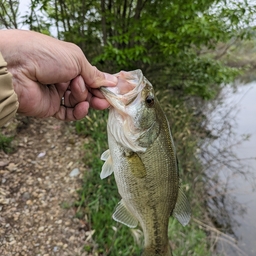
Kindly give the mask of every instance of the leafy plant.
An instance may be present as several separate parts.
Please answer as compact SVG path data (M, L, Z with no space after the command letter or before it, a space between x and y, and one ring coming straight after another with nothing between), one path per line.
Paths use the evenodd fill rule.
M15 149L13 145L12 146L13 137L9 137L4 135L0 133L0 150L2 150L6 153L9 154L7 153L11 153L15 151Z
M206 138L215 139L211 132L206 128L207 118L202 110L209 99L215 99L224 85L234 80L243 71L237 66L238 54L229 61L230 51L235 42L255 36L255 29L250 22L255 12L256 6L247 1L203 0L195 1L191 0L153 1L132 0L120 1L114 0L100 1L94 0L90 1L70 0L63 1L43 0L30 0L30 11L21 19L29 28L47 34L54 30L57 38L75 43L82 49L89 61L102 70L113 73L123 70L130 70L140 68L158 92L171 125L174 139L176 143L183 178L187 187L195 214L200 216L200 212L204 207L204 203L201 197L203 186L198 190L198 181L206 184L208 180L203 175L202 163L197 158L198 145ZM113 176L103 181L99 179L102 163L99 155L107 148L106 125L106 112L93 112L87 118L76 123L76 131L85 137L85 155L84 160L89 170L84 179L84 184L79 193L81 198L76 204L78 208L77 217L82 218L84 214L88 214L90 227L95 230L94 239L98 245L86 245L86 250L105 255L127 255L138 254L139 249L131 235L131 230L114 222L111 218L112 212L119 199ZM176 246L173 254L182 255L207 255L207 243L205 239L205 233L199 228L193 225L184 231L175 222L171 222L170 233ZM0 9L0 27L19 27L18 18L18 1L7 1ZM1 144L8 148L9 142L4 138ZM216 49L223 44L225 49L215 53ZM179 241L179 235L187 238ZM177 237L174 231L178 230ZM252 58L249 53L250 63Z

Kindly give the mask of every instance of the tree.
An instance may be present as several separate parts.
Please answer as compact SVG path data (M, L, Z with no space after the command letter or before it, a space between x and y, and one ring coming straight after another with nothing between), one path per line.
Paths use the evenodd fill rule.
M0 0L0 28L18 28L18 20L17 22L18 15L19 1L15 0Z
M46 33L54 32L55 36L61 39L73 42L80 46L85 53L88 59L100 68L109 72L115 73L122 69L129 70L140 68L152 83L159 89L164 89L168 88L180 96L195 95L204 98L213 98L219 90L219 84L228 83L239 73L238 69L226 67L212 52L220 42L225 44L237 38L243 38L249 35L248 25L256 7L246 1L202 0L198 1L188 0L163 0L159 1L151 0L93 0L89 1L71 0L31 0L30 11L22 22L29 25L30 29ZM2 11L0 18L5 27L17 27L17 15L18 1L1 1Z
M170 89L180 96L195 95L205 98L212 98L217 93L220 84L229 83L239 73L238 69L228 67L209 54L209 50L215 49L219 42L225 43L235 38L242 38L248 35L247 26L255 8L246 2L215 0L203 0L199 1L185 0L160 1L150 0L127 0L123 1L117 0L93 0L89 1L71 0L64 1L60 0L46 0L42 1L32 0L32 6L39 8L51 23L53 28L57 31L57 37L77 44L82 48L89 60L100 68L109 72L115 73L122 69L127 70L140 68L149 79L160 89ZM34 21L27 20L31 27L35 29Z
M30 29L53 35L60 39L73 42L80 46L88 59L100 69L113 73L123 70L141 69L159 93L161 102L168 117L171 121L172 132L177 143L177 150L180 161L181 171L186 172L185 178L190 181L188 186L193 186L193 181L201 179L211 185L211 177L203 176L203 170L202 166L196 157L201 142L202 147L207 148L202 142L206 138L211 141L217 138L208 130L207 122L208 118L204 111L207 100L214 99L221 89L222 85L231 82L241 71L237 68L231 68L220 61L220 57L224 55L236 40L246 38L253 30L250 21L255 11L255 6L246 1L228 0L133 0L31 0L30 9L27 15L20 19L23 23L28 25ZM17 21L17 1L0 1L0 21L2 26L15 28L19 25ZM96 121L104 121L103 117L96 116L90 131L90 135L95 129L97 144L102 131L97 133L97 129L103 125L95 125ZM112 236L108 232L102 242L106 245L106 249L111 252L112 244ZM225 152L225 161L231 161L235 158L226 157L226 152L219 150L220 154L210 155L215 161L222 160L221 155ZM96 186L105 191L105 187L98 184L98 180L94 179L92 185L86 187L86 192ZM102 234L102 223L97 223L98 219L94 217L94 228ZM86 127L82 119L81 127ZM105 210L101 202L102 214ZM112 230L109 225L105 229ZM90 192L89 198L95 192ZM109 200L104 205L109 206ZM220 133L227 128L224 126ZM101 163L97 163L97 167L101 166ZM202 199L197 196L196 201ZM218 46L221 51L216 51ZM99 198L98 194L94 194Z

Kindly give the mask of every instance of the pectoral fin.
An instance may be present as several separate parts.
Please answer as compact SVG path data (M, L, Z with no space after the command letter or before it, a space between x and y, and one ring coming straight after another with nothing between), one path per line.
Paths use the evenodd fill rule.
M190 205L187 198L186 197L181 188L179 188L179 190L177 200L175 207L173 211L173 216L184 226L185 226L189 223L191 216L191 210Z
M108 151L107 149L101 156L101 160L104 160L105 162L102 167L102 172L101 170L100 178L103 179L109 176L113 173L112 163L112 159L110 153L109 149Z
M135 228L138 224L138 221L127 208L124 203L123 200L121 200L116 207L115 211L112 216L112 218L116 221L121 223L131 228Z

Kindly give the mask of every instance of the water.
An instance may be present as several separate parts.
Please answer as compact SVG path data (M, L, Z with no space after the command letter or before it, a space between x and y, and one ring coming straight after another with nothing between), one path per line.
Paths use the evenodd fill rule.
M256 182L252 175L244 179L239 176L229 176L229 184L227 192L233 195L238 203L245 207L246 211L243 215L236 213L230 213L234 219L239 225L230 223L237 239L237 247L226 242L219 241L218 246L219 251L223 252L227 256L239 255L256 256L256 192L254 189ZM250 139L237 146L233 149L239 158L244 159L242 162L244 168L249 168L250 172L256 174L256 95L256 82L255 82L239 87L238 93L231 95L226 99L231 102L238 102L237 108L239 109L236 120L237 124L235 131L238 135L247 134L251 135Z

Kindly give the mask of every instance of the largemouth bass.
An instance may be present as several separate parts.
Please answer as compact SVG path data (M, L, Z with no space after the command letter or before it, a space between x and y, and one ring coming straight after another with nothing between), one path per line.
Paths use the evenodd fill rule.
M152 85L143 75L140 69L135 71L127 72L122 71L117 74L118 82L117 87L101 87L101 91L111 105L107 124L109 149L102 154L101 159L105 161L100 177L103 179L114 173L119 193L122 198L118 204L113 214L113 219L126 225L131 228L135 228L139 223L142 228L144 236L144 247L143 256L168 256L172 255L168 237L168 227L169 217L172 215L177 218L180 223L185 226L189 222L191 213L189 203L180 188L178 166L175 148L168 122L166 117L158 102Z

